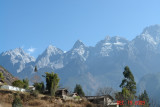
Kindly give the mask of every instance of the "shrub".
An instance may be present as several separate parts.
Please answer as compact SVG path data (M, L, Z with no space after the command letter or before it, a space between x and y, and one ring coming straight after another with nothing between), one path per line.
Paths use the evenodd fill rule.
M44 83L42 82L40 83L34 83L34 85L33 85L37 91L38 90L40 93L44 92Z
M13 82L12 85L16 87L23 88L24 86L24 85L23 81L19 80L17 80Z
M30 94L35 97L37 98L39 93L37 90L35 90L30 93Z
M15 95L15 97L12 103L12 107L23 107L22 104L22 103L21 99L19 95Z

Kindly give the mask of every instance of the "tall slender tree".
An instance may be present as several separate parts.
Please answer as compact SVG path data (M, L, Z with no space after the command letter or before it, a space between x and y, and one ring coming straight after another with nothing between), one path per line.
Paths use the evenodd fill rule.
M116 95L116 99L119 100L124 101L124 104L128 104L128 100L129 101L133 102L135 98L136 90L136 83L134 79L134 77L128 66L127 65L124 69L123 76L124 74L124 79L123 79L121 84L120 85L121 89L122 87L122 91L117 93Z
M48 73L47 71L46 73L46 89L47 89L50 94L51 92L51 95L55 95L55 93L57 89L59 84L59 80L60 80L58 76L59 75L55 73L54 75L54 72Z
M127 65L124 69L123 76L124 74L124 79L123 79L121 84L120 85L121 88L125 88L129 90L132 94L135 94L136 92L136 83L134 79L134 77L128 66Z

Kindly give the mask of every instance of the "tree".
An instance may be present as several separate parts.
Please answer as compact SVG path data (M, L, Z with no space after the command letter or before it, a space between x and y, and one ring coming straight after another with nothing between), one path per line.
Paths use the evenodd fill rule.
M145 107L149 107L150 103L149 105L149 98L147 93L145 89L144 92L140 95L138 96L140 97L138 97L140 101L145 101Z
M124 74L124 79L123 79L121 84L120 85L121 89L122 87L122 91L117 93L116 94L116 99L122 101L124 101L124 104L129 104L126 102L130 101L134 101L136 92L136 83L134 79L134 77L128 66L127 65L124 69L123 76Z
M47 89L50 94L51 92L51 95L55 95L55 93L57 89L59 84L59 80L60 80L58 76L59 75L53 72L50 73L46 72L46 89Z
M16 94L14 99L12 103L12 107L23 107L22 104L22 102L20 96L17 94Z
M123 76L124 74L124 79L123 79L121 84L120 85L121 88L125 88L129 90L132 94L135 94L136 92L136 83L134 79L134 77L128 66L127 65L124 69Z
M0 72L0 79L3 80L4 80L4 77L2 72Z
M84 95L85 97L85 93L84 93L82 88L80 84L76 84L75 89L74 87L74 92L78 94L78 95L83 97Z
M97 96L106 95L110 95L111 97L114 93L114 92L113 88L109 87L106 87L102 88L98 88L97 92L96 93Z
M51 96L54 96L55 94L53 82L52 80L51 85L51 90L50 88L51 92Z
M40 83L34 83L34 85L33 85L37 91L39 91L41 94L44 90L44 83L42 82Z
M26 79L23 79L24 86L23 87L23 88L28 89L29 87L29 81L26 77Z
M23 88L24 86L24 85L23 81L19 80L17 80L13 82L12 85L16 87Z

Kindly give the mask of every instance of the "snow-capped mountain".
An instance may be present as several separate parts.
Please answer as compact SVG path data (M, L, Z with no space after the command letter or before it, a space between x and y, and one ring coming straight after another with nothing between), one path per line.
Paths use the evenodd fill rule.
M73 88L76 83L82 84L86 91L95 91L99 87L106 86L110 86L114 88L119 89L118 88L123 76L122 74L124 66L128 65L133 73L137 82L141 79L140 78L149 73L155 72L159 72L160 66L159 67L160 61L160 25L156 25L147 27L143 30L141 34L136 37L131 42L126 39L118 36L112 37L108 36L103 39L97 43L94 47L85 46L81 40L77 40L74 45L69 51L65 52L58 48L52 45L48 46L42 54L40 54L36 60L34 58L27 54L21 49L17 48L17 49L1 53L0 56L0 64L6 68L14 75L20 76L22 78L27 77L29 78L33 73L34 66L37 65L38 69L40 75L44 75L44 72L49 72L54 71L60 75L61 81L60 81L63 86L67 86Z
M16 49L4 52L0 54L0 64L6 68L13 74L19 73L20 72L25 68L26 64L31 63L35 61L35 58L24 52L23 49L19 48L16 48Z
M50 67L52 69L56 69L64 67L63 66L63 56L64 52L61 50L55 47L56 46L49 45L47 49L40 55L38 57L35 63L35 66L36 64L39 69L41 68L48 67Z
M72 49L65 53L65 59L64 60L66 65L69 61L74 60L78 58L80 61L86 61L88 57L89 54L88 47L87 47L79 40L77 40L72 48Z
M116 36L114 37L107 36L104 40L102 40L96 44L95 49L95 55L97 56L98 55L103 57L108 56L110 56L116 54L116 53L125 49L125 45L127 45L129 41L121 37Z

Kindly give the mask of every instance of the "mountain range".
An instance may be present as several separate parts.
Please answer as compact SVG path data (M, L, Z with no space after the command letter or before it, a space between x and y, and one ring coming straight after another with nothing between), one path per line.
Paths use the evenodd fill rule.
M32 79L30 78L37 74L34 71L34 67L37 66L38 70L37 75L39 75L42 81L44 79L41 75L45 75L45 72L49 72L53 71L59 74L60 79L60 86L70 88L72 91L76 83L77 84L81 84L85 91L89 95L94 94L99 87L111 87L119 91L119 86L123 78L123 71L125 66L129 66L134 76L137 83L142 84L138 86L140 90L142 85L143 84L143 87L148 87L149 84L145 84L150 78L148 74L154 74L159 72L160 68L159 63L160 65L160 25L153 25L148 27L143 30L141 34L137 36L132 40L130 41L122 37L116 36L113 37L107 36L102 40L98 42L95 46L86 46L81 40L77 40L74 45L70 50L66 52L54 46L50 45L36 58L33 57L26 53L20 48L18 48L4 52L0 53L0 64L8 70L12 74L17 77L22 78L27 78ZM152 93L151 90L146 88L149 93ZM153 78L158 75L152 75Z

